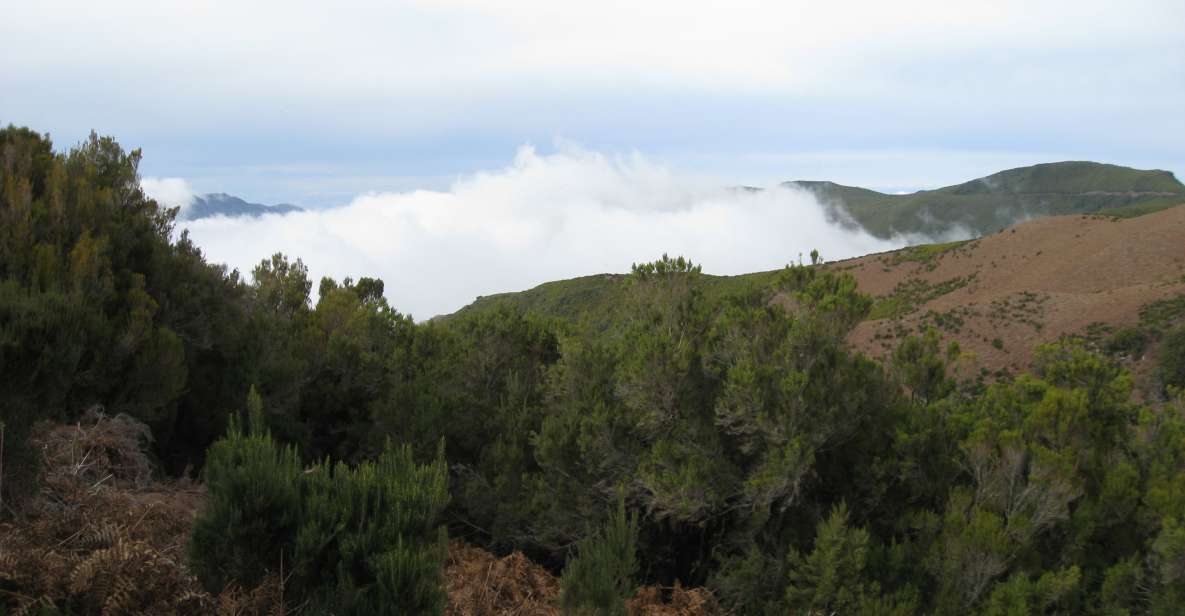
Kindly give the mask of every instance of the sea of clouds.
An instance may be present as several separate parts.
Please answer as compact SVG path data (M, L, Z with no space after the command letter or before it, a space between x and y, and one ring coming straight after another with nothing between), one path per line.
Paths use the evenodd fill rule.
M543 155L530 146L521 147L508 167L459 178L446 190L367 193L340 207L256 218L213 218L179 223L213 262L222 262L247 274L257 263L277 252L304 260L315 283L322 276L382 277L392 307L421 319L453 312L482 295L526 289L547 281L606 272L628 272L632 263L654 260L664 253L687 256L713 274L735 274L780 268L817 248L828 261L900 247L906 240L885 241L835 221L810 192L781 186L759 191L722 187L718 180L683 175L640 154L608 155L562 144L555 153ZM193 193L182 179L144 178L145 192L166 204L184 206Z

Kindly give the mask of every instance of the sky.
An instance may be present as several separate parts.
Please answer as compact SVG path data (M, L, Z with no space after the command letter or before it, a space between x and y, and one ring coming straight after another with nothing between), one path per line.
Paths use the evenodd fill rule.
M253 223L251 250L223 247L217 237L242 234L243 224L190 230L211 256L247 270L263 250L281 249L302 256L314 271L387 274L444 254L451 241L502 248L490 262L506 263L444 299L414 304L419 313L453 310L475 294L596 271L620 271L664 248L688 248L721 261L700 258L708 272L776 267L810 243L838 257L877 245L805 222L781 244L750 246L751 259L730 259L714 251L732 241L704 233L722 222L706 214L723 199L734 206L730 224L767 228L780 222L778 208L714 191L729 185L769 186L791 179L825 179L893 192L953 184L1011 167L1058 160L1092 160L1185 173L1185 3L1178 1L1037 0L852 2L543 1L417 0L407 2L199 1L188 2L72 1L4 2L0 24L0 120L50 133L60 148L76 143L92 129L143 150L144 185L175 201L188 193L227 192L260 203L291 202L314 210L297 230L295 222ZM565 229L564 224L652 224L672 207L686 217L684 233L652 247L641 240L605 257L546 252L546 241L576 246L591 238ZM386 234L404 243L397 251L341 230L336 241L318 230L351 213L360 219L344 226L369 232L396 219L421 225L451 207L451 233L433 245L401 227ZM606 192L649 200L646 204L604 201ZM517 187L485 199L493 178ZM535 228L533 240L508 241L514 228ZM531 250L551 255L565 267L539 265ZM527 184L552 181L567 169L564 190ZM579 217L591 198L600 217L596 223ZM808 203L808 197L777 190L776 199ZM464 229L465 218L486 221L485 229ZM360 245L372 246L363 256L344 258ZM638 220L613 216L645 210ZM627 238L636 230L603 229Z

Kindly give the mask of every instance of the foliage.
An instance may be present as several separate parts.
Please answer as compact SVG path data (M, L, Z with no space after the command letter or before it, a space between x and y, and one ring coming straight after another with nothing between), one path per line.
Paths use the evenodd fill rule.
M970 276L961 276L936 283L932 283L917 277L911 277L904 280L897 285L890 294L877 299L869 316L870 319L898 318L916 311L918 306L964 287L974 281L975 273Z
M263 425L262 404L257 393L253 389L248 399L248 428L244 430L237 418L232 418L226 437L213 445L209 451L203 477L209 494L208 502L195 522L189 544L190 563L204 586L214 593L232 583L253 587L268 574L279 573L301 520L300 461L294 448L277 444Z
M909 262L915 262L921 264L925 269L930 270L942 256L948 252L956 250L967 244L968 240L911 246L903 250L893 253L888 262L892 265L899 265Z
M212 445L204 473L210 500L196 521L190 539L190 561L202 584L213 593L232 584L248 588L273 575L283 576L286 565L295 584L288 601L315 606L318 611L351 614L439 613L443 608L444 593L441 576L447 537L436 523L448 499L446 468L442 450L435 465L417 466L408 447L386 447L375 462L364 462L356 467L326 461L302 472L294 447L278 445L264 426L260 397L252 390L248 398L249 430L245 432L233 418L226 437Z
M638 565L636 556L638 527L637 516L627 516L623 497L605 525L578 542L576 555L567 562L562 577L562 603L567 614L623 615L627 614L625 600L634 594L634 580Z
M806 555L791 551L789 558L789 581L785 591L785 606L789 613L801 614L830 613L857 614L910 614L915 608L909 598L884 600L880 598L878 583L868 581L866 569L869 563L870 535L866 530L848 528L848 512L845 504L841 503L818 526L812 551Z
M158 451L174 471L199 461L204 449L225 424L225 413L243 398L247 388L236 375L235 364L243 363L237 274L207 264L185 235L175 242L170 240L174 215L143 195L137 178L140 151L124 152L113 139L93 135L65 154L54 153L49 139L29 130L10 127L0 130L0 341L0 408L12 426L28 426L38 419L73 420L95 403L145 422L154 430ZM17 467L26 468L29 457L17 452Z
M1070 340L1036 350L1031 373L975 386L957 387L947 365L956 355L934 330L902 341L884 365L853 351L846 338L862 318L899 314L920 300L968 285L968 278L905 286L874 304L841 269L804 265L739 277L713 277L682 256L637 264L629 275L569 280L486 302L446 319L417 323L388 304L378 278L311 281L303 261L278 254L260 263L247 279L207 262L185 235L172 232L173 215L142 195L136 176L139 155L96 135L64 154L34 131L0 129L0 414L4 508L20 512L13 495L35 504L37 467L62 457L28 441L39 420L74 422L99 403L125 426L147 425L155 436L152 455L131 460L102 459L113 468L203 469L210 500L194 527L189 564L210 589L272 588L283 568L287 603L340 613L438 611L443 547L441 529L501 553L522 551L554 572L564 570L568 605L618 610L632 583L668 588L705 585L734 613L1016 613L1169 614L1184 601L1185 400L1132 398L1132 378L1114 360L1153 348L1168 385L1180 384L1181 308L1176 298L1144 307L1138 327L1115 333L1103 355ZM1115 170L1076 167L1007 174L997 179L1020 190L1076 190ZM1007 318L1028 318L1040 310L1041 298L1025 296L996 307ZM1001 197L997 189L973 183L951 190L983 205ZM1051 199L1051 207L1113 207L1122 202L1071 197ZM956 246L911 251L922 268ZM1138 188L1165 178L1115 172ZM89 462L76 464L78 477L91 478Z
M442 452L435 465L417 466L408 447L386 448L374 463L364 462L353 468L343 463L321 465L305 476L301 493L301 518L293 546L294 582L316 610L341 614L373 614L440 613L444 608L443 567L448 538L436 523L447 501L447 472Z
M1159 335L1172 324L1185 316L1185 293L1173 297L1155 301L1141 307L1139 313L1141 325L1151 331L1153 335Z
M1185 323L1166 335L1160 349L1161 378L1165 385L1185 389Z

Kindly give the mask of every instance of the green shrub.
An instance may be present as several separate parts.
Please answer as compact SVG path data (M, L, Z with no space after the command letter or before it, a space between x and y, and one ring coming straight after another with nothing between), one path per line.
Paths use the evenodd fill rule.
M1165 338L1160 351L1160 361L1162 380L1165 385L1174 386L1180 388L1185 388L1185 324L1170 332Z
M226 437L214 443L209 449L204 474L209 500L196 520L189 542L190 564L204 586L212 592L218 592L232 582L252 588L270 572L278 571L284 551L289 549L297 528L300 500L299 480L301 476L300 460L295 448L278 445L264 426L261 403L258 394L252 388L247 401L249 430L245 432L237 419L232 416Z
M437 521L448 500L447 468L443 460L443 443L436 463L422 466L414 462L410 446L392 447L388 445L376 462L364 462L354 469L343 463L320 465L305 478L302 502L302 519L295 543L295 561L298 573L297 585L309 590L305 593L318 610L338 614L417 614L440 613L445 605L442 570L447 550L446 538Z
M1105 350L1108 354L1115 355L1119 354L1133 356L1141 355L1149 342L1149 335L1140 327L1128 326L1119 329L1106 341Z
M260 398L253 388L248 398L249 431L245 432L233 418L226 437L211 446L204 475L210 500L195 522L189 545L191 565L206 589L216 593L232 583L249 589L284 566L290 570L286 595L290 603L307 605L313 613L354 614L439 614L444 608L443 571L447 537L437 521L448 500L448 477L441 443L436 463L417 466L409 446L386 447L376 462L364 462L353 468L343 463L322 462L303 473L296 448L279 445L264 428Z
M563 609L570 614L594 614L602 616L624 616L626 612L625 600L633 593L633 578L638 568L637 555L638 523L635 516L627 516L623 497L605 526L578 542L577 555L568 562L564 569L561 581Z

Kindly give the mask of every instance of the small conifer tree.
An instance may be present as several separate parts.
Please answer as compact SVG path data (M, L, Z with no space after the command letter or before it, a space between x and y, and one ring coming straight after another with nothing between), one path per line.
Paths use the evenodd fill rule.
M866 530L851 528L848 524L848 509L842 502L832 512L829 517L818 524L814 548L809 554L791 553L789 580L785 595L789 608L796 613L847 613L856 609L865 593L863 574L869 549L869 534Z
M566 564L562 577L562 602L565 613L580 615L623 616L627 613L625 601L633 592L633 580L638 568L637 556L638 522L635 515L627 516L623 496L619 496L617 507L604 527L592 533L578 543L577 555Z
M264 426L262 401L253 387L247 397L248 430L244 430L238 418L231 416L227 436L210 446L204 471L208 495L207 505L195 521L189 544L191 566L207 589L216 593L232 582L248 587L255 585L269 572L277 571L284 551L295 536L300 508L300 494L298 481L301 476L300 460L295 448L278 445Z
M448 501L448 475L442 440L434 464L416 465L410 446L387 446L377 460L353 466L325 461L302 473L296 448L279 445L265 428L260 398L253 387L248 397L248 431L233 417L226 436L210 448L204 473L210 501L196 521L189 544L192 567L207 589L215 593L233 583L250 589L269 573L291 568L287 598L316 612L343 615L440 614L445 600L442 574L448 539L438 520Z
M323 611L338 614L440 614L444 606L442 570L447 550L446 537L437 521L448 501L447 474L442 441L434 464L416 465L409 445L387 446L376 462L364 462L353 469L344 463L320 465L305 477L302 499L303 515L294 547L300 586L306 588L311 604Z

